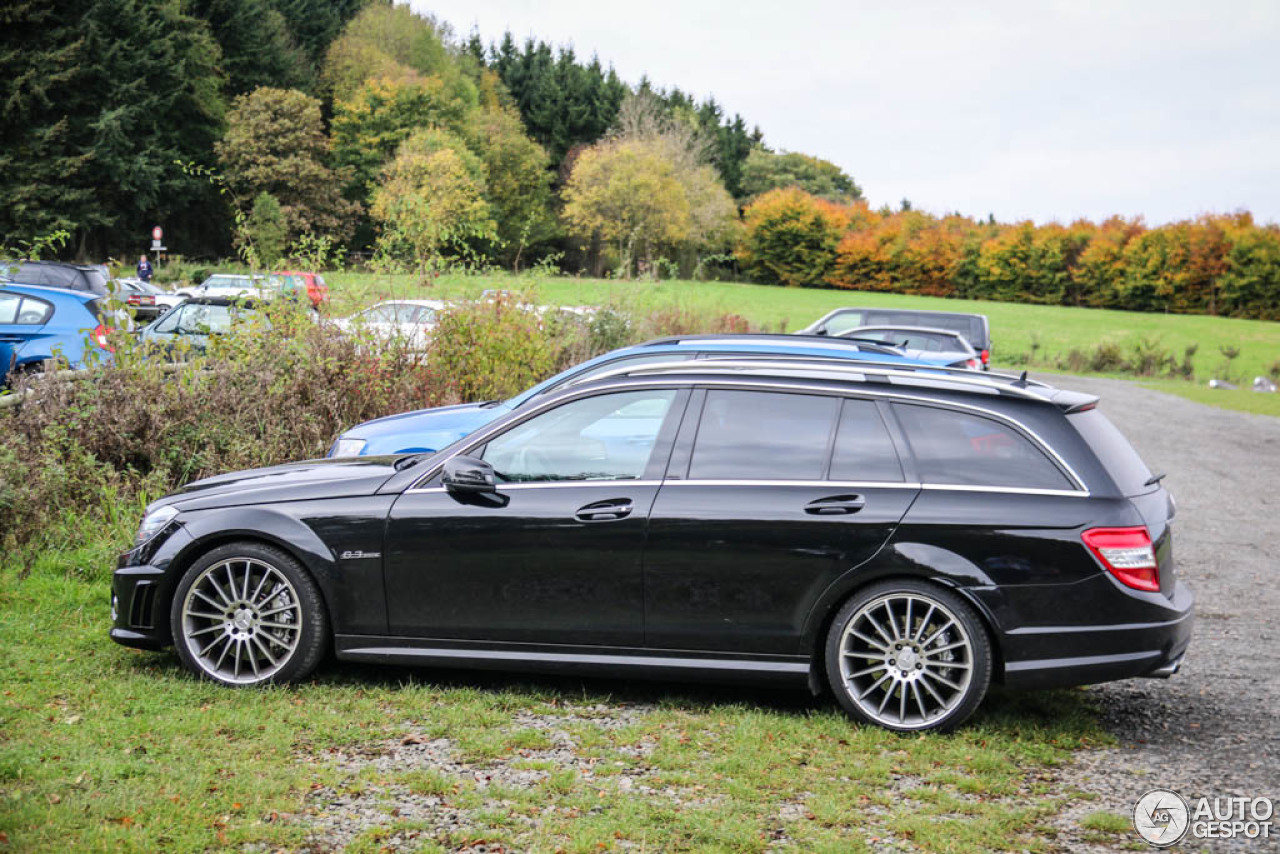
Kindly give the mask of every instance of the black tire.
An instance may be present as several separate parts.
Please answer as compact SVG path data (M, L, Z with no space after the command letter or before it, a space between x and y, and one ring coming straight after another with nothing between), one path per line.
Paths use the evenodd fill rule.
M839 704L853 719L899 732L951 731L963 724L977 709L989 688L992 666L991 642L983 623L971 605L954 592L928 582L902 579L874 583L854 593L836 613L825 639L824 662L828 683Z
M171 626L175 647L184 666L201 677L232 687L295 682L310 676L324 656L330 640L329 617L319 590L306 568L284 551L266 544L246 541L221 545L202 556L191 565L180 580L171 605Z

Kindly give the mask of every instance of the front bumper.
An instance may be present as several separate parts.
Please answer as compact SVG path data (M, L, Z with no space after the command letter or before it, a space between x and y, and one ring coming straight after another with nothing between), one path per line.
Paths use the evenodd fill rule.
M123 645L143 649L156 650L172 644L172 637L169 622L169 609L175 582L170 571L171 561L192 539L180 524L172 524L151 541L119 556L112 579L111 600L113 626L110 632L111 639Z
M1003 663L1003 681L1008 686L1022 688L1048 688L1090 684L1144 676L1167 677L1174 673L1188 650L1194 621L1194 596L1187 586L1177 581L1171 598L1155 593L1120 593L1124 600L1108 602L1109 607L1097 608L1098 601L1069 601L1085 591L1064 590L1055 607L1055 622L1014 625L998 619L999 613L1025 612L1016 601L1020 591L1006 589L986 595L975 590L988 612L997 614L997 637ZM1032 594L1042 601L1046 591L1040 590ZM1079 614L1078 620L1064 621Z

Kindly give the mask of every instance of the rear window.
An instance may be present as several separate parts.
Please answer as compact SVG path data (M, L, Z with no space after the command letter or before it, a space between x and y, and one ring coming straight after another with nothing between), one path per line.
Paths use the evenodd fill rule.
M895 412L911 447L923 483L935 484L1068 490L1074 487L1059 468L1027 438L1010 426L990 418L957 411L912 404L893 404Z
M967 347L962 337L904 329L877 331L869 334L887 342L912 349L930 352L967 352Z
M1101 411L1093 409L1069 415L1067 419L1091 448L1124 495L1131 496L1152 491L1156 486L1147 484L1153 474L1129 442Z

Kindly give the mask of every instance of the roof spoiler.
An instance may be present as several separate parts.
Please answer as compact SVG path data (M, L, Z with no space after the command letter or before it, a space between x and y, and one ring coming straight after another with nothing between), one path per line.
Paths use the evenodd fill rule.
M1070 414L1087 411L1096 408L1100 400L1100 396L1067 390L1059 390L1050 396L1051 401L1065 413Z

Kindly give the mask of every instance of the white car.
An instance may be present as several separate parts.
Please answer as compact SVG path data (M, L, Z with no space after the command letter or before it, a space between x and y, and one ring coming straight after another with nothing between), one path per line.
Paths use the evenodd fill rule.
M198 297L218 297L230 299L245 298L267 300L282 296L298 296L298 285L293 278L274 274L260 275L213 274L206 279L200 285L178 291L179 295L193 298Z
M431 332L437 324L437 313L446 308L446 303L436 300L405 299L384 301L346 318L335 319L335 324L345 332L355 332L363 329L374 336L383 340L404 340L412 350L426 350L430 344Z
M982 366L980 355L960 333L939 328L879 325L857 327L843 332L837 337L868 340L901 348L906 357L916 359L926 358L930 361L937 361L940 357L947 359L948 367L980 370Z

